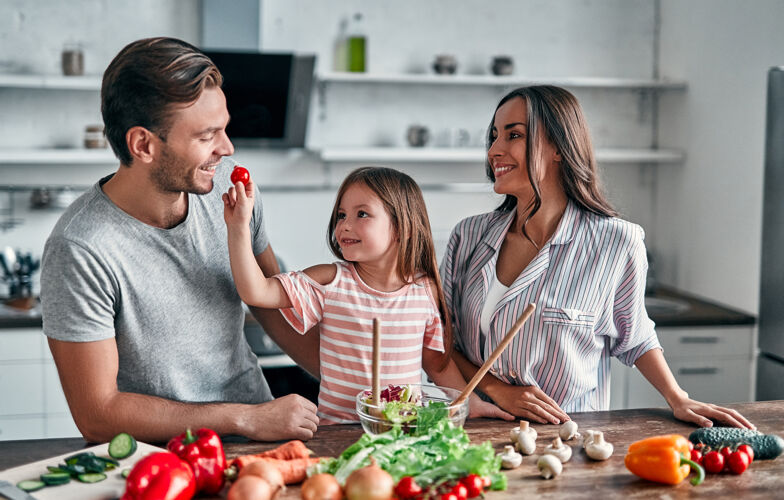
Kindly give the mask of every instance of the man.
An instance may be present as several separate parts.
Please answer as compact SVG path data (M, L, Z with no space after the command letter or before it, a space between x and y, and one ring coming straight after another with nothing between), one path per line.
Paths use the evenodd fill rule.
M75 423L87 441L104 442L123 430L145 441L162 442L188 428L210 427L220 434L239 434L255 440L309 439L318 425L315 404L295 394L274 400L243 333L244 313L231 277L221 195L230 185L233 147L224 131L229 120L220 73L211 60L190 44L170 38L151 38L130 43L112 60L103 77L101 103L107 139L121 163L117 171L99 182L70 206L51 233L44 250L41 283L44 328ZM312 372L318 370L316 335L293 335L277 311L255 312L269 334ZM259 204L251 223L254 253L264 272L271 276L279 271L273 251L269 245Z

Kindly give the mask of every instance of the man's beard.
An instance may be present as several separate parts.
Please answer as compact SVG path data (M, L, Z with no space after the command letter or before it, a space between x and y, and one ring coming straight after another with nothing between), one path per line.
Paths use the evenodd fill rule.
M206 194L212 191L214 183L211 180L208 187L203 187L196 184L194 180L194 170L182 160L170 152L170 148L164 145L161 154L161 158L159 164L155 169L151 171L151 179L158 189L164 192L169 192L178 193L183 192L197 194ZM205 163L198 168L212 164L210 163Z

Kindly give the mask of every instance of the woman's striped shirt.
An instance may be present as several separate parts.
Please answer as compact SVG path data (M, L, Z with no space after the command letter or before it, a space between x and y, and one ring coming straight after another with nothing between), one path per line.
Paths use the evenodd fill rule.
M441 270L447 305L452 317L456 346L474 364L481 365L531 301L537 306L533 315L492 367L491 373L508 384L537 386L556 401L565 412L609 410L610 392L610 356L614 356L629 367L648 350L661 347L644 305L644 295L647 264L643 229L637 225L617 218L600 216L581 209L570 201L554 234L517 278L495 307L488 334L484 337L480 332L480 317L496 267L499 250L514 217L514 212L493 212L471 217L460 222L452 232Z
M352 423L358 420L355 408L356 394L371 387L372 367L372 319L379 318L381 326L380 386L422 383L422 347L444 352L442 325L439 312L431 293L428 279L421 279L393 292L383 292L373 289L362 281L353 264L345 262L336 262L337 272L333 281L326 285L320 285L302 272L291 272L277 275L292 303L292 308L281 309L282 314L295 330L303 334L316 324L320 324L320 389L318 399L318 416L322 424Z

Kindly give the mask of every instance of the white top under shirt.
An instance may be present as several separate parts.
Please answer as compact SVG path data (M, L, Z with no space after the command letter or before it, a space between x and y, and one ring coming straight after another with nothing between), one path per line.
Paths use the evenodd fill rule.
M499 281L496 272L492 273L493 278L489 288L487 297L481 312L480 323L481 334L484 340L490 328L490 322L495 309L503 296L509 289L510 287L503 284Z

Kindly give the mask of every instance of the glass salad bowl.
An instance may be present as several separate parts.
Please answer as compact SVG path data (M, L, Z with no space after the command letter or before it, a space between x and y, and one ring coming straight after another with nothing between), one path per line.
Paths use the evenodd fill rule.
M401 386L389 385L381 391L378 405L372 404L371 390L363 390L356 395L356 410L364 431L370 434L379 434L390 430L397 425L407 434L425 433L427 428L441 419L448 418L454 426L462 427L469 412L469 400L455 406L450 403L459 396L460 391L450 388L432 385L409 384Z

